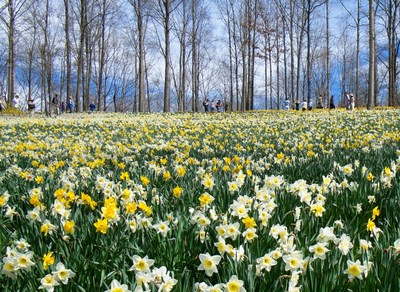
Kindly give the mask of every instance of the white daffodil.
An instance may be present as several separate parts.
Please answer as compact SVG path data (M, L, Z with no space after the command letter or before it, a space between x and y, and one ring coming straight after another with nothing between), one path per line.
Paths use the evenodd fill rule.
M221 256L220 255L216 255L212 256L208 253L205 254L201 254L200 253L199 258L201 262L202 263L198 266L198 270L204 270L207 276L212 276L213 273L218 273L217 266L221 260Z

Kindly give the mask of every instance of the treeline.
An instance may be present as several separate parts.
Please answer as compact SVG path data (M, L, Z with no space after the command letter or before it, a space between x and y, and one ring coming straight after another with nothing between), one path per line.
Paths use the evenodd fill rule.
M161 111L201 111L203 99L222 99L230 110L279 109L284 101L309 100L321 95L325 106L329 103L330 96L335 93L337 102L342 103L346 91L356 94L356 106L374 107L378 105L398 106L400 102L399 91L399 26L400 0L341 1L337 0L102 0L2 0L0 8L1 31L0 58L0 92L9 102L16 93L27 102L31 97L42 111L49 111L52 97L56 93L65 101L70 95L74 99L77 111L87 111L93 100L98 111L129 111L138 112Z

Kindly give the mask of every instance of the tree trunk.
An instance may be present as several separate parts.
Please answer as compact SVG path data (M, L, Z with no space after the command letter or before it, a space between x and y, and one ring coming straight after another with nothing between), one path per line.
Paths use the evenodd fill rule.
M283 41L283 50L284 68L284 91L285 99L289 99L288 86L287 67L287 48L286 41L287 37L286 32L286 17L284 14L282 17L282 23Z
M165 0L163 1L165 12L164 24L165 44L165 63L164 96L164 112L170 112L170 94L171 86L170 63L170 18L171 0Z
M294 76L295 71L294 62L294 54L295 56L294 47L294 35L293 30L294 24L293 20L294 16L294 5L293 0L290 0L290 19L291 19L289 28L290 54L290 61L291 65L290 72L290 85L291 83L290 94L292 99L292 103L294 103L299 97L297 94L295 97L294 90L295 79Z
M143 0L137 0L137 7L136 11L137 23L138 32L139 52L139 66L138 70L139 84L139 89L138 108L139 112L145 112L145 64L144 60L145 54L144 41L145 33L144 35L143 14Z
M51 53L49 47L49 42L48 38L49 30L49 0L46 0L45 19L44 35L45 35L44 49L45 63L46 78L47 92L47 97L50 113L51 111L51 105L50 107L52 96L52 58Z
M307 58L306 56L307 62L307 71L306 75L307 85L307 102L309 103L312 97L311 96L311 44L310 33L311 33L310 29L311 15L311 2L310 0L308 1L307 12L307 31L306 29L307 37Z
M280 41L279 30L279 26L277 23L276 34L276 72L277 76L276 81L277 102L277 108L279 111L280 107L281 100L280 91Z
M301 19L301 23L299 29L300 30L298 43L297 52L297 65L296 84L296 99L300 99L300 91L301 87L300 86L300 81L301 73L300 75L301 69L301 64L302 50L304 33L307 14L306 13L306 9L303 9L302 12ZM303 95L303 100L305 100L304 96ZM303 4L304 6L304 1Z
M367 109L374 109L375 93L375 67L376 53L375 42L376 44L375 37L375 17L374 0L369 0L369 64L368 87L368 98Z
M102 107L101 105L102 101L102 94L103 80L105 61L105 32L106 26L105 28L106 22L106 0L102 1L101 21L101 25L100 46L100 52L98 80L97 95L97 110L100 111ZM105 103L103 107L104 109L105 105Z
M199 102L199 70L197 46L197 1L193 0L191 2L192 25L191 39L192 59L192 112L198 112L199 110L198 106Z
M82 95L83 107L83 111L88 111L91 97L91 88L90 86L92 78L93 48L93 42L94 44L93 36L92 25L94 18L94 12L92 7L89 12L87 6L85 17L85 22L86 26L85 33L85 52L86 74L84 74L85 78L84 86L84 91Z
M187 29L186 4L186 0L182 0L182 11L183 25L182 30L180 34L180 45L179 68L179 73L178 98L178 111L181 112L185 111L186 107L185 103L186 91L185 89L186 85L186 37Z
M232 21L233 33L232 31L233 37L234 50L235 70L235 83L236 103L236 111L240 110L240 100L239 91L240 93L239 86L239 52L238 48L237 29L237 25L236 17L234 9L233 1L231 0L230 1L230 5L232 12ZM232 104L232 108L233 110L233 106Z
M268 35L268 51L269 69L269 80L270 102L270 109L273 109L273 94L272 77L272 52L271 41L271 37L272 36Z
M83 77L83 54L85 39L86 24L85 20L86 20L87 0L80 0L80 6L81 4L80 11L80 34L78 50L77 61L77 73L75 99L75 110L76 112L80 111L80 98L79 100L80 88L82 82L82 89L83 87L84 89L84 84L82 81Z
M254 90L255 70L255 59L256 39L256 30L258 14L258 5L257 7L258 0L254 1L253 13L253 18L251 26L252 30L251 45L251 58L250 62L251 66L250 74L251 80L249 84L250 90L249 99L250 97L250 110L254 110Z
M326 68L327 72L326 79L326 87L325 102L323 100L323 105L326 101L326 107L329 108L330 96L330 84L331 80L330 67L330 41L329 22L329 0L326 0Z
M360 16L361 10L361 0L358 0L357 7L357 11L356 30L356 83L355 87L356 97L356 105L357 107L360 103L359 78L359 67L360 67L359 63L360 56L359 58L360 52L360 24L361 20Z
M72 95L71 84L71 70L72 65L71 60L71 49L70 34L70 30L69 1L71 0L64 0L65 20L64 28L65 32L65 36L66 64L66 94L67 98Z
M267 43L268 45L267 38L267 34L264 34L264 55L264 89L265 93L264 102L265 110L269 109L268 108L268 68L268 56Z
M9 18L8 29L9 27L8 36L8 46L9 44L8 53L8 64L9 62L7 80L8 80L7 84L8 90L8 103L11 104L11 101L15 94L15 19L14 2L13 0L9 0L8 6Z
M398 16L400 4L400 0L392 0L394 1L380 2L380 6L385 13L387 18L385 28L386 26L386 30L388 42L388 106L396 106L397 104L396 80L397 70L397 57L399 53L398 48L398 40L396 32L396 29L400 24L398 21Z
M234 85L233 74L234 76L233 67L233 54L232 49L233 51L232 42L232 36L231 23L231 19L229 7L227 7L227 25L228 35L229 63L229 99L230 107L227 107L232 110L233 103L234 99L233 94L234 96Z

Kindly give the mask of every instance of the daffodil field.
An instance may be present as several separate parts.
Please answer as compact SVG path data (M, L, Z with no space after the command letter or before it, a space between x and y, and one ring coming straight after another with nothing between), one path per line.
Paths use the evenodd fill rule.
M0 286L2 291L293 291L400 291L400 109L381 109L370 111L273 111L240 113L176 114L72 114L51 118L37 116L23 117L0 117Z

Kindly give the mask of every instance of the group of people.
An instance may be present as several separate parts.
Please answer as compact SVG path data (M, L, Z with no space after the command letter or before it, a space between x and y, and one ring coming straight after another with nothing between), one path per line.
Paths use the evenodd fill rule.
M74 110L74 102L72 96L69 96L66 102L62 101L60 104L60 99L57 93L55 93L51 100L50 107L50 113L55 115L59 115L61 110L61 114L67 112L72 113ZM11 101L12 107L16 109L21 109L21 102L19 96L15 95ZM35 111L36 106L35 102L33 98L29 98L27 104L27 110L31 113ZM7 106L6 100L0 95L0 111L3 111ZM96 106L94 100L91 100L89 107L91 113L95 112Z
M297 99L293 105L293 109L297 110L301 110L300 109L304 111L313 109L313 103L312 99L308 100L303 100L301 103L300 99ZM323 109L324 107L322 97L321 95L317 97L316 102L316 108L319 109ZM289 110L290 108L290 100L285 98L283 106L284 110ZM329 109L335 109L334 97L333 94L330 98L329 103Z
M355 97L353 93L345 93L345 105L347 110L352 111L355 109Z
M61 109L61 113L65 113L67 109L70 113L72 113L74 108L74 104L73 100L71 96L68 97L67 104L63 101L61 102L61 106L58 95L59 94L55 94L52 100L52 106L53 112L57 115L59 115L60 111L60 107Z
M12 106L13 108L18 109L20 108L20 100L18 95L15 95L12 100ZM5 99L1 95L0 100L0 111L2 111L6 109L7 107L7 103Z
M221 100L218 100L216 104L214 101L214 100L209 101L209 99L207 99L203 101L203 105L205 113L206 112L213 112L217 111L218 112L222 112L223 110L223 105Z

